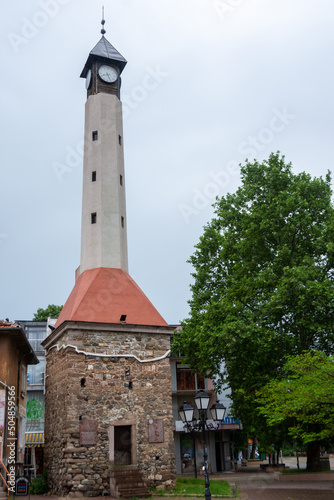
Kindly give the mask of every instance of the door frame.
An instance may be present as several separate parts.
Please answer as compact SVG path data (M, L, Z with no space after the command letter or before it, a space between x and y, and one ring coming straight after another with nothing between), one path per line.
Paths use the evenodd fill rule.
M127 414L122 420L115 420L109 422L109 459L111 467L115 467L132 468L137 467L137 425L136 427L137 420L135 415L131 414ZM118 466L115 463L115 428L119 426L129 426L131 429L131 465L123 466Z

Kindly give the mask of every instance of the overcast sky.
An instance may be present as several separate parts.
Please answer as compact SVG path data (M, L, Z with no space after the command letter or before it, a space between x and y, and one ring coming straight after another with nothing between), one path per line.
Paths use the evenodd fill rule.
M169 323L177 323L187 316L190 295L191 267L186 261L192 254L205 225L212 217L214 196L234 191L240 183L238 164L248 158L264 159L279 149L292 164L295 172L305 171L320 177L333 168L334 149L333 50L334 28L334 2L329 0L104 0L106 37L128 61L122 80L129 258L130 274ZM65 302L74 284L74 271L79 264L80 249L82 175L82 145L84 125L85 81L79 77L89 53L100 38L101 5L95 0L17 0L2 4L0 23L1 41L1 118L0 153L1 157L0 220L0 319L31 319L37 308Z

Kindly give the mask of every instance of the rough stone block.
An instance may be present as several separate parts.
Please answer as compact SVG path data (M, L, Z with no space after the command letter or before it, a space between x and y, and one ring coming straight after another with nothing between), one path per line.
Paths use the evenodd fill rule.
M81 498L83 497L83 493L79 492L69 492L68 497L69 498Z
M84 477L82 474L78 474L74 476L73 479L75 481L81 481L85 479L85 475Z

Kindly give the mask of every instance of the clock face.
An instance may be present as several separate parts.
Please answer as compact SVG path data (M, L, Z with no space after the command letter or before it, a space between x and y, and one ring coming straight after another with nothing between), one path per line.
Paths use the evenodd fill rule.
M91 70L88 70L86 78L86 88L87 90L90 86L92 75Z
M118 77L118 73L116 69L110 66L107 65L103 65L99 68L98 73L99 75L102 80L108 83L112 83L116 81Z

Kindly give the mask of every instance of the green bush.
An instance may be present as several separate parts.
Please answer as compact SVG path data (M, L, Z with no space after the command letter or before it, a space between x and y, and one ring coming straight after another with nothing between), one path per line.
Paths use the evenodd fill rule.
M46 472L43 471L43 474L38 476L32 480L30 489L30 493L32 494L39 495L44 494L48 492L48 486Z

